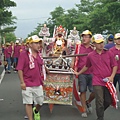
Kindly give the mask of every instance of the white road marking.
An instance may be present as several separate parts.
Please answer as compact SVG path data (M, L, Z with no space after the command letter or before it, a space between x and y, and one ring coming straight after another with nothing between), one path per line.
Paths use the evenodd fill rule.
M3 79L5 74L5 70L4 69L0 77L0 85Z

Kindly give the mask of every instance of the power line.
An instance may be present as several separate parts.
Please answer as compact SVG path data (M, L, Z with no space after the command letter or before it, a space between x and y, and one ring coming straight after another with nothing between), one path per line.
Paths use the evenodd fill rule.
M30 20L39 19L48 18L50 17L40 17L38 18L19 18L16 20Z
M49 16L45 16L47 17L43 17L33 18L19 18L13 20L29 20L40 19L49 18ZM9 17L1 17L4 18L11 18Z

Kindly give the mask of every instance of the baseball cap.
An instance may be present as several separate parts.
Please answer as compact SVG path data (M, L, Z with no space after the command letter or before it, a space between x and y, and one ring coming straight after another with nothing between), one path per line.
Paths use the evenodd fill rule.
M42 40L36 35L34 35L30 37L29 42L29 43L38 42Z
M31 38L32 37L28 37L26 40L26 44L28 44Z
M85 35L89 35L92 36L92 33L88 30L86 30L82 32L81 36Z
M120 33L116 33L114 37L116 39L120 38Z
M108 37L108 40L113 41L114 39L114 37L111 33Z
M19 39L18 41L17 39L15 43L19 43Z
M104 39L102 35L100 34L95 34L92 39L92 42L99 43L104 42Z
M7 42L6 45L6 46L10 46L11 44Z

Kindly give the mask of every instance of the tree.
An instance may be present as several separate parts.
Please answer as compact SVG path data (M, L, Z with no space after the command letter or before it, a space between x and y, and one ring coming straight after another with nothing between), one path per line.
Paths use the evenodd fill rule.
M111 2L111 3L106 5L107 7L108 19L110 20L108 24L107 23L106 27L110 28L109 31L111 33L113 33L120 32L120 16L119 18L120 14L120 2L118 1L116 2Z
M65 11L61 6L57 6L59 7L56 7L54 11L50 12L51 17L49 18L47 18L49 19L45 22L50 29L50 33L51 37L52 37L54 29L55 24L57 26L61 25L62 21L60 20L62 20L65 13Z
M108 0L80 0L80 3L75 5L78 8L74 8L66 10L65 10L60 6L56 7L52 12L50 12L51 17L46 21L45 22L50 29L50 32L51 36L52 36L55 24L57 26L61 25L64 27L65 27L70 30L71 28L72 30L74 26L78 28L76 29L79 30L81 32L87 29L89 29L93 34L97 33L101 33L102 34L106 32L106 34L112 33L113 34L117 32L120 32L120 0L109 0L109 3Z
M42 26L43 28L43 24L38 23L38 25L35 29L34 31L29 34L28 33L28 37L32 36L33 35L38 35L41 29Z
M10 6L11 7L15 7L16 5L16 3L10 0L0 0L0 35L2 35L4 33L8 32L12 32L17 28L13 26L10 26L15 24L15 21L13 21L17 18L13 16L11 11L9 11Z
M55 26L57 24L57 20L59 17L64 15L65 10L60 6L56 7L54 11L50 12L51 18L48 19L51 19L52 22Z
M71 28L72 30L74 26L74 22L77 18L78 13L76 9L74 8L70 9L66 11L61 7L59 6L60 7L56 7L55 10L50 13L51 17L48 19L46 23L49 28L50 28L50 33L52 37L53 33L54 27L56 24L56 26L63 25L61 26L65 27L70 30Z
M78 11L74 8L67 10L66 14L62 17L60 18L63 19L59 21L61 22L62 20L62 25L68 29L69 30L74 29L72 28L76 26L76 19L78 19Z
M78 3L76 6L78 7L79 14L78 17L80 19L75 20L77 21L77 24L78 28L83 30L88 29L92 31L94 33L105 33L103 32L107 31L107 33L113 33L113 34L120 31L120 23L119 25L120 17L119 19L120 11L120 1L118 0L109 0L109 3L108 0L81 0L79 5Z
M15 7L16 5L16 3L10 0L0 0L0 26L9 25L16 23L13 21L15 18L15 16L14 18L11 11L9 11L10 6L11 7Z
M11 42L11 41L15 42L16 38L15 34L10 32L11 33L6 33L4 37L5 37L5 41L7 42Z
M109 2L106 0L102 0L100 1L96 0L95 7L94 5L94 9L89 15L89 20L90 20L89 22L91 23L90 26L95 33L104 33L102 32L107 31L107 33L113 33L113 34L117 32L119 32L120 28L119 22L120 20L118 16L120 15L120 2L116 0L110 0Z

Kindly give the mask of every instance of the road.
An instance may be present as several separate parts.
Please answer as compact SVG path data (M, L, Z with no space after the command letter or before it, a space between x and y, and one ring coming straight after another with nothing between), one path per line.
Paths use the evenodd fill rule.
M3 101L0 101L0 120L24 120L25 111L24 109L24 105L22 103L21 91L20 87L20 83L18 77L19 76L15 73L13 72L10 74L5 74L5 75L0 85L0 99L3 99ZM43 106L40 111L41 115L41 120L84 120L96 120L95 106L94 100L92 104L93 108L93 113L88 115L88 118L82 118L81 115L74 105L73 106L55 105L53 111L53 113L50 113L49 108L47 104L43 105ZM105 120L120 120L120 107L116 111L113 107L109 107L109 108L105 113ZM120 106L120 102L119 105Z

